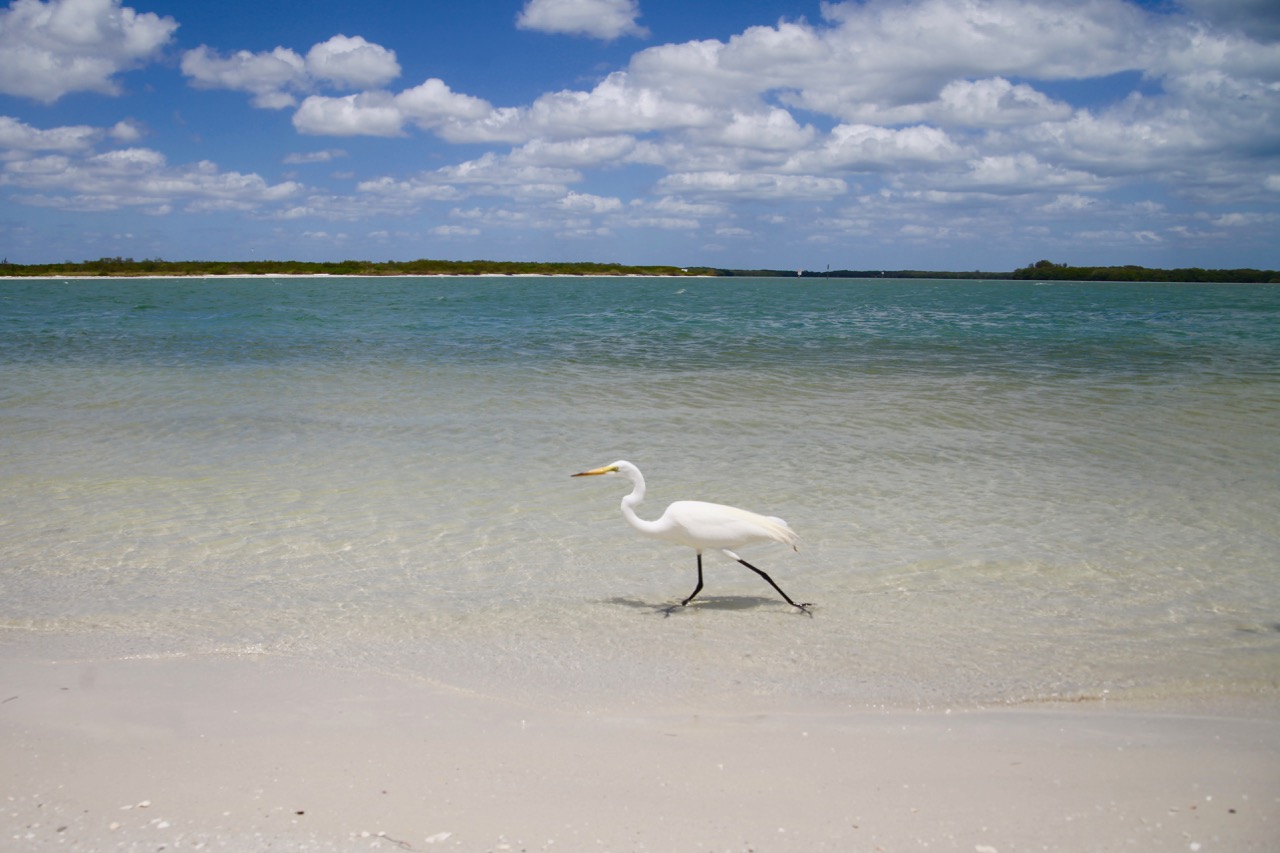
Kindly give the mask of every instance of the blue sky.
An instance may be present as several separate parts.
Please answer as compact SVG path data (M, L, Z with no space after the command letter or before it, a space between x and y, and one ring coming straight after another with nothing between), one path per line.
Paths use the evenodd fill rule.
M1007 270L1044 258L1074 264L1280 268L1280 5L1271 0L850 0L487 0L483 2L179 2L175 0L15 0L0 10L0 254L19 264L96 258L378 260L419 258L578 261L783 268Z

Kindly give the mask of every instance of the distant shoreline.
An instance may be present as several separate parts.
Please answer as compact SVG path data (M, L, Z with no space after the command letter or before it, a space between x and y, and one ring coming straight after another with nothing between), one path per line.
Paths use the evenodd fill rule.
M609 275L530 273L409 273L376 275L315 273L273 273L175 274L120 275L64 274L25 275L20 276L0 275L0 281L49 280L106 281L189 279L340 279L367 278L577 278L596 277L619 278L714 278L718 276L685 274L623 274Z
M475 278L498 279L531 278L600 278L623 279L652 278L687 279L753 278L789 278L814 280L837 279L856 281L892 281L925 280L967 282L1035 282L1119 284L1280 284L1280 274L1272 278L1246 280L1226 278L1176 279L1136 278L1130 279L1082 278L1013 278L1007 275L1002 276L958 275L952 274L863 276L814 273L796 276L736 274L732 275L719 275L711 273L691 274L628 273L620 274L528 273L437 273L362 274L358 273L247 273L85 274L56 273L21 275L0 275L0 282L41 281L88 282L190 280L224 280L247 279L270 280L286 279L291 280L397 278Z
M273 261L174 261L104 258L94 261L47 264L0 264L0 280L69 278L80 279L404 277L717 277L813 278L832 279L903 279L1021 281L1247 283L1280 283L1280 271L1247 268L1210 270L1198 268L1158 269L1135 266L1075 266L1043 260L1012 271L870 270L820 270L735 269L695 266L605 264L592 262L577 263L419 260L402 262L341 261L337 262Z

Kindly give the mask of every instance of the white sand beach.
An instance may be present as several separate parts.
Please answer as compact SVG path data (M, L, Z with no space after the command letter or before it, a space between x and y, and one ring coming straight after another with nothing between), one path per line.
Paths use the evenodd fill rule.
M726 712L627 715L530 707L378 675L323 671L266 656L44 661L28 649L0 666L0 762L5 768L0 843L5 850L662 850L666 851L951 850L971 851L1080 850L1260 851L1273 849L1280 832L1280 720L1266 707L1238 715L1086 707L930 712L814 709L811 713Z

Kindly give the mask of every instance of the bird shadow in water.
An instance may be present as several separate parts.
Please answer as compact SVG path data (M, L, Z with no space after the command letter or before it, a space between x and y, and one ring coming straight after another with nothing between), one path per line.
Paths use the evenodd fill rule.
M791 610L789 605L772 598L759 596L713 596L700 596L695 602L686 606L678 603L672 604L657 604L630 597L616 597L607 599L605 603L627 607L662 615L665 619L676 614L687 613L704 610L739 611L780 604ZM813 616L809 611L804 610L805 615Z

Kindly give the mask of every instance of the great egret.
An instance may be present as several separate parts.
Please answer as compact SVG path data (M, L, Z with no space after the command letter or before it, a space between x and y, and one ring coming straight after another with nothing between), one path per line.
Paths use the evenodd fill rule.
M575 477L606 475L620 475L632 481L633 490L621 500L621 512L628 523L640 533L670 542L694 548L697 556L697 585L692 594L681 602L681 606L687 605L703 589L702 556L705 549L716 549L760 575L791 605L807 613L812 604L795 602L762 570L742 559L731 549L758 542L775 541L794 546L798 536L781 518L765 516L731 506L699 501L679 501L672 503L658 519L652 521L639 518L634 508L644 500L646 483L639 469L632 463L621 460L608 465L571 475Z

